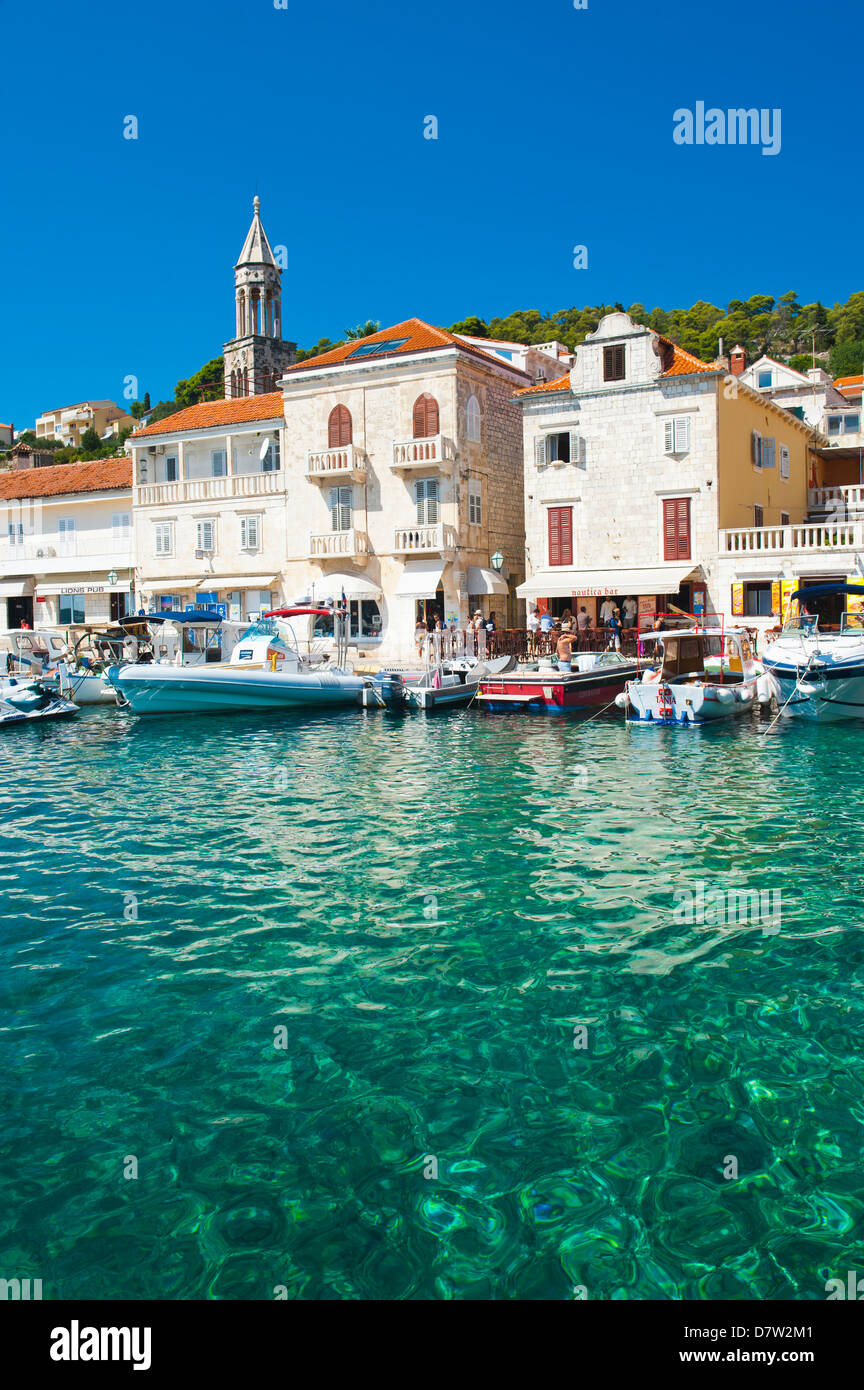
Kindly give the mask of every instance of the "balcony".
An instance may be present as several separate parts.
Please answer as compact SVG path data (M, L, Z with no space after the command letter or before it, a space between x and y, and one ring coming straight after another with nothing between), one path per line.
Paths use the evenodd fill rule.
M851 552L864 547L864 520L826 524L809 522L785 526L720 530L719 544L720 554L761 555L787 555L802 551Z
M397 555L422 554L443 554L456 548L456 536L453 528L439 522L431 525L396 528L394 550Z
M265 472L150 484L140 484L137 489L136 506L146 506L173 505L184 502L204 502L247 498L278 494L285 491L284 475L278 471Z
M836 518L845 513L844 519L850 515L864 514L864 486L855 485L809 489L808 499L811 511L825 513L826 517Z
M310 559L319 560L334 558L350 558L358 562L364 562L369 553L368 538L366 534L353 528L346 530L332 531L321 534L312 534L310 538L308 555Z
M396 471L426 470L445 467L455 459L455 452L451 442L440 434L429 438L408 440L404 442L394 442L391 468Z
M365 455L352 444L344 447L317 451L309 451L307 455L306 476L310 481L361 481L366 477L367 463Z
M58 544L56 535L44 539L36 537L29 539L23 544L11 545L6 542L0 546L0 576L11 576L28 573L45 576L114 569L127 571L133 564L131 536L113 538L109 530L108 537L95 535L91 538L82 535L74 545Z

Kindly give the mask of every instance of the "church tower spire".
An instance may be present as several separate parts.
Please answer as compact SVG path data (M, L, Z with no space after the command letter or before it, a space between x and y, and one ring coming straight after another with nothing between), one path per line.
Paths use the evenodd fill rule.
M253 204L253 220L234 270L235 288L236 336L224 346L225 392L227 398L262 394L276 389L279 378L296 359L296 344L282 340L281 273L260 219L260 200L256 194Z

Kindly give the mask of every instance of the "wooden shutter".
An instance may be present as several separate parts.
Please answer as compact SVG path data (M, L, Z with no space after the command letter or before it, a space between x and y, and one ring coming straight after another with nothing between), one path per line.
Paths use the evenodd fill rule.
M417 439L433 437L439 433L439 413L438 404L434 397L424 393L415 403L413 414L413 437Z
M664 560L691 559L690 498L677 498L663 500Z
M664 453L671 454L675 452L674 429L674 421L670 419L664 422Z
M329 417L328 436L328 447L332 449L343 448L353 444L353 424L350 412L344 405L339 405L334 408Z
M568 507L549 508L548 520L549 560L550 566L568 566L573 564L572 519L572 508Z
M761 448L762 442L760 433L754 430L751 434L751 457L753 464L757 467L761 467L762 459L762 453Z
M544 435L540 435L535 438L535 465L539 467L545 465L548 457L547 446L548 436Z

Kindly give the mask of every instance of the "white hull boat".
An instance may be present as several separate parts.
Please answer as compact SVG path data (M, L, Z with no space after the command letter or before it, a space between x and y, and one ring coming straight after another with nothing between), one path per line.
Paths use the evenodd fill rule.
M781 634L764 652L764 665L782 716L803 718L821 722L831 722L864 717L864 614L860 611L844 611L838 632L820 631L818 617L805 613L795 613L792 608L824 596L846 595L864 604L864 585L851 585L838 582L796 590L791 596L789 610Z
M640 641L655 653L655 660L638 680L630 681L615 701L632 723L689 726L730 719L750 712L759 700L770 698L767 684L759 686L763 676L761 666L754 660L746 631L732 630L722 631L695 627L676 631L645 634Z
M362 677L323 662L316 665L301 656L289 618L324 614L329 616L329 610L291 609L267 617L251 628L235 646L230 662L187 667L156 664L112 666L107 673L120 701L138 715L211 713L248 711L359 707L366 684Z
M27 723L68 718L79 714L78 707L70 701L59 697L36 680L11 677L0 681L0 728Z

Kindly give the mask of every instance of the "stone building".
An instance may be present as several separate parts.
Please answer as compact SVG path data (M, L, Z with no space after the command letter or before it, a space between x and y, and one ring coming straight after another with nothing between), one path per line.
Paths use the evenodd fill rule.
M740 545L739 561L748 553L745 533L803 523L808 517L808 485L816 436L812 428L719 367L704 363L623 313L612 313L579 347L569 375L523 390L528 581L519 590L528 601L555 611L584 606L596 622L603 598L636 599L642 625L671 605L687 611L745 616L744 575L730 572L726 558ZM753 590L752 603L780 609L780 589Z
M21 466L0 472L0 626L18 627L25 623L31 627L103 625L130 612L133 603L132 504L132 467L130 458L111 458L99 461L29 468Z
M260 219L260 199L255 196L253 220L234 270L236 322L234 339L224 345L225 398L247 397L274 391L282 374L296 360L296 344L282 339L281 274Z
M292 367L284 375L280 392L195 406L141 429L128 441L135 461L134 508L139 591L147 603L171 607L217 603L236 619L303 598L348 601L351 642L373 661L409 659L418 616L429 614L464 625L473 610L494 611L499 625L517 621L516 587L523 577L524 533L521 409L514 395L529 379L514 365L415 318ZM329 625L325 618L314 635L328 641Z

